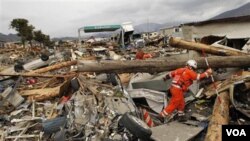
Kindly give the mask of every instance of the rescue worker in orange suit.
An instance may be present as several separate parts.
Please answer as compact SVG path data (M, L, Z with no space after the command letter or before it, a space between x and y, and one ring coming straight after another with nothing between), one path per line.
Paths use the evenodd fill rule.
M186 66L187 67L177 69L173 71L166 75L163 79L165 81L168 79L173 78L172 83L170 88L170 92L172 96L169 103L168 104L163 110L160 114L161 117L168 120L171 118L171 115L174 110L177 110L178 114L178 120L181 121L185 121L186 119L184 111L185 106L184 95L184 94L188 89L191 84L192 86L193 80L199 80L204 78L208 78L212 73L212 69L210 68L205 71L205 72L200 74L195 72L195 71L197 68L197 62L194 60L188 60Z

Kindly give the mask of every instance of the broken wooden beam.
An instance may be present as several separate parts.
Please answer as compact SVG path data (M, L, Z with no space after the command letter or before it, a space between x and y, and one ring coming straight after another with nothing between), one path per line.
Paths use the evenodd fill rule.
M14 136L8 136L4 138L6 139L13 139L18 138L22 139L31 138L40 138L40 134L38 135L28 135Z
M204 50L207 53L216 55L229 56L235 56L248 55L248 54L243 52L229 49L224 48L226 49L215 47L213 46L200 43L193 42L187 41L180 39L171 37L169 40L169 45L173 47L185 49L191 50L195 50L201 52Z
M112 60L90 61L83 61L79 60L78 63L78 71L81 72L110 72L125 73L146 72L159 72L168 71L176 69L180 67L184 67L188 58L184 58L173 56L174 57L169 57L162 59L152 60L154 59L148 60L135 60L119 61L121 60L116 61ZM250 56L212 56L207 58L209 63L212 68L220 68L245 67L249 67L250 65ZM202 57L191 58L194 59L198 62L198 68L207 68L207 66L203 57Z
M16 141L17 141L21 135L22 136L26 131L27 133L28 128L29 130L30 124L31 123L27 123L26 128L25 126L24 130L21 131L18 136L15 136L17 137L13 140Z
M64 83L59 85L59 86L51 88L34 89L32 90L22 90L20 93L21 96L28 96L28 99L31 103L34 99L34 101L42 101L56 97L63 94L65 92L66 92L69 86L69 81L66 80Z
M218 81L215 83L217 90L220 93L221 92L230 90L231 87L234 87L235 84L241 82L243 83L244 82L245 87L241 89L244 91L245 89L245 91L249 89L250 89L249 79L248 75L243 75L243 74L241 75L237 74L240 76L235 76L229 79L227 79L223 81ZM213 85L211 83L211 85L207 87L205 92L203 93L205 94L207 98L209 98L217 94L216 93L216 92Z
M227 91L223 91L225 92L220 93L220 99L222 100L218 100L218 97L217 97L215 102L213 111L212 115L208 128L207 133L205 139L205 141L221 141L222 139L222 125L227 125L229 122L229 92Z
M26 73L27 74L28 74L43 73L54 70L60 69L66 67L73 66L71 65L76 65L77 63L77 61L75 60L71 61L63 62L50 66L39 69Z
M71 77L75 75L76 75L76 73L68 74L53 75L43 74L31 74L23 73L25 74L19 73L0 73L0 76L15 76L30 77L35 77L50 78L54 78L52 77L57 78L62 78Z

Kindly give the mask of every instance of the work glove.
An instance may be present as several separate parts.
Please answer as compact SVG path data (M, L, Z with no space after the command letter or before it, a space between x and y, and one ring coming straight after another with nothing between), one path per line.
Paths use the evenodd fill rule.
M170 80L170 77L168 73L164 78L163 76L163 80L164 82L168 80L169 78Z
M214 71L210 68L206 70L206 73L209 75L211 75L213 72Z

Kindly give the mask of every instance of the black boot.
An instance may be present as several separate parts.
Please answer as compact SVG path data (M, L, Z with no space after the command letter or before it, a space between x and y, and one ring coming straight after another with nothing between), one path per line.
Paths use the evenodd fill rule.
M182 115L178 115L177 121L178 120L180 122L184 122L188 120L188 119L184 114Z

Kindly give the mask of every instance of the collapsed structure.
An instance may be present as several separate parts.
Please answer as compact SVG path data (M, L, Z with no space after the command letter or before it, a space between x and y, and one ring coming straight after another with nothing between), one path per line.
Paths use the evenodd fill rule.
M79 45L72 44L64 45L54 49L53 52L45 51L35 47L31 48L26 48L16 45L0 48L0 61L1 65L0 76L0 140L47 140L64 141L68 140L105 141L113 141L122 140L126 141L139 140L153 140L157 141L174 140L184 141L191 140L221 141L221 125L232 124L249 124L250 112L249 102L250 98L250 80L249 76L250 56L247 50L249 37L245 31L242 35L237 31L229 32L217 31L207 35L206 31L228 20L215 20L198 23L191 23L176 27L182 29L174 31L183 32L183 39L159 35L148 39L141 45L139 40L126 46L124 42L125 33L123 28L121 37L123 41L122 46L111 40L90 40ZM201 81L195 81L185 96L187 122L178 122L174 113L170 121L163 121L159 118L159 114L168 103L170 96L169 90L172 80L163 81L162 78L171 71L177 68L185 66L188 59L195 59L198 63L198 71L207 69L207 60L214 73L215 84L212 79ZM82 28L86 32L121 29L121 25L108 26L100 26L80 28L79 33ZM236 22L231 23L230 28L239 22L249 22L248 16ZM146 53L149 57L137 58L139 50L143 57ZM185 33L189 29L194 31L192 35ZM237 36L244 36L244 39L233 39ZM206 59L202 53L209 54ZM223 46L217 42L224 42ZM210 23L213 25L205 25Z

